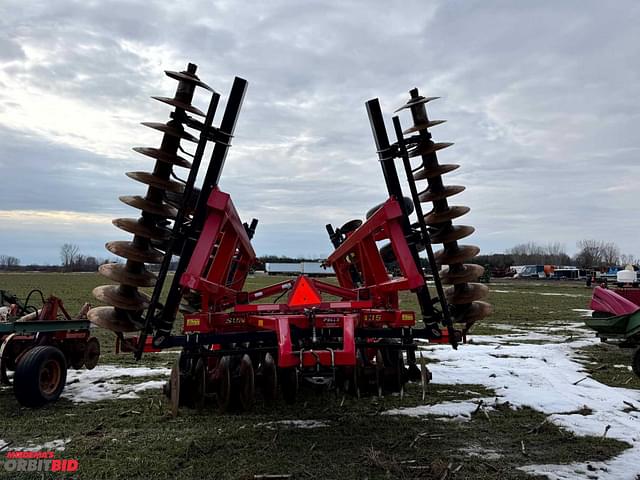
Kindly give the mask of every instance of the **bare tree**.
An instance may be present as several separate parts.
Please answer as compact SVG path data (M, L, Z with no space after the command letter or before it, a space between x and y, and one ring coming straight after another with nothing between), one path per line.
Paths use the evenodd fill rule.
M577 242L579 251L574 259L579 266L588 268L609 266L618 264L620 257L620 251L616 244L612 242L607 242L590 239L587 239Z
M575 260L578 266L589 268L601 266L602 260L601 242L591 239L585 239L577 242L577 246L580 250L576 255Z
M74 244L66 243L60 248L60 256L62 265L66 271L72 270L73 266L76 262L80 254L80 250L78 246Z
M506 251L506 254L511 256L515 264L547 264L560 265L570 263L570 258L566 253L564 245L558 242L554 242L543 246L533 242L519 244Z
M628 265L637 265L638 263L638 259L632 254L623 254L621 255L620 256L620 264L625 266Z
M602 242L602 259L605 265L616 265L619 263L620 255L620 250L615 243L611 242Z
M20 260L16 257L8 255L0 255L0 268L8 270L12 269L16 267L20 264Z

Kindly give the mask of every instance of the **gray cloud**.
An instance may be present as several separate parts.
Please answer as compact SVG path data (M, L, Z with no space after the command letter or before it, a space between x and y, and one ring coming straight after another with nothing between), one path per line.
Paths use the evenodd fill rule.
M1 209L56 210L119 215L135 213L117 202L117 195L141 190L122 174L126 170L151 168L149 162L128 150L134 145L157 145L160 137L135 123L164 120L168 110L148 99L150 95L169 95L175 84L161 74L163 68L182 69L188 60L200 65L200 77L226 95L234 75L246 77L251 84L220 186L231 193L243 218L261 218L255 244L259 253L320 254L330 251L323 224L359 217L386 195L363 102L378 95L389 120L392 109L405 101L408 89L418 85L425 94L444 97L429 106L431 117L449 120L432 131L436 140L457 143L441 154L442 161L460 163L463 167L445 180L469 187L454 202L473 207L465 221L478 227L473 239L486 251L499 251L521 241L563 241L571 251L577 239L593 237L616 241L625 251L640 255L636 241L640 228L630 216L636 201L636 163L640 147L635 130L640 111L640 43L637 32L640 10L638 2L548 1L529 3L497 1L389 2L258 2L240 7L236 2L61 2L2 2L0 19L0 163L5 181L0 192ZM17 242L0 233L0 251L35 259L34 249L70 235L71 230L43 224L52 235L39 241ZM83 231L83 248L95 252L117 232L93 229L96 233ZM42 112L29 103L41 96ZM11 238L29 233L16 227ZM80 114L88 121L76 123Z

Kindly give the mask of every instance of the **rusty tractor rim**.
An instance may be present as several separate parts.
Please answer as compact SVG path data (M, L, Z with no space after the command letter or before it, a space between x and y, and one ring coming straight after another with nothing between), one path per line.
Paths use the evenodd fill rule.
M59 363L55 360L49 358L42 366L40 370L39 381L39 386L42 393L48 396L53 395L59 387L62 375L62 369Z

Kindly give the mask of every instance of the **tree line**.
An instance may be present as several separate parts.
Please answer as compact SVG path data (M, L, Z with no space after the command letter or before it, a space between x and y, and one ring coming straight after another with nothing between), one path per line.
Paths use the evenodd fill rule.
M543 265L547 264L573 266L590 269L600 269L612 266L638 265L640 260L631 254L623 254L620 249L615 243L591 239L585 239L577 242L578 252L572 256L567 254L565 246L557 241L544 244L529 242L515 245L502 253L483 255L474 258L472 262L484 265L490 265L494 268L505 269L515 265ZM22 265L19 258L9 255L0 255L0 270L11 271L40 270L74 272L87 272L96 271L100 264L122 261L99 258L82 254L79 246L71 243L65 243L60 248L60 265ZM264 264L269 262L296 263L303 261L322 261L322 258L291 257L278 255L264 255L257 258L254 267L256 269L264 269ZM175 269L175 261L170 265ZM428 262L423 258L425 266Z
M503 253L486 255L481 255L473 259L474 263L487 264L497 268L507 268L514 265L544 265L549 264L553 265L574 266L587 269L600 269L615 266L638 265L639 259L631 254L623 254L618 246L613 242L590 239L585 239L577 242L578 252L572 256L567 253L564 245L558 242L554 242L543 245L535 242L529 242L516 245Z

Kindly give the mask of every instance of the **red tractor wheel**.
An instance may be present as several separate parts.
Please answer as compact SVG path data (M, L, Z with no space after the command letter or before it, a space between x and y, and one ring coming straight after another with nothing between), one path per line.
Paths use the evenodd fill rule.
M16 367L14 379L14 393L19 403L24 406L34 408L56 401L59 397L66 383L67 367L64 355L58 348L51 346L38 346L31 349L24 354Z

